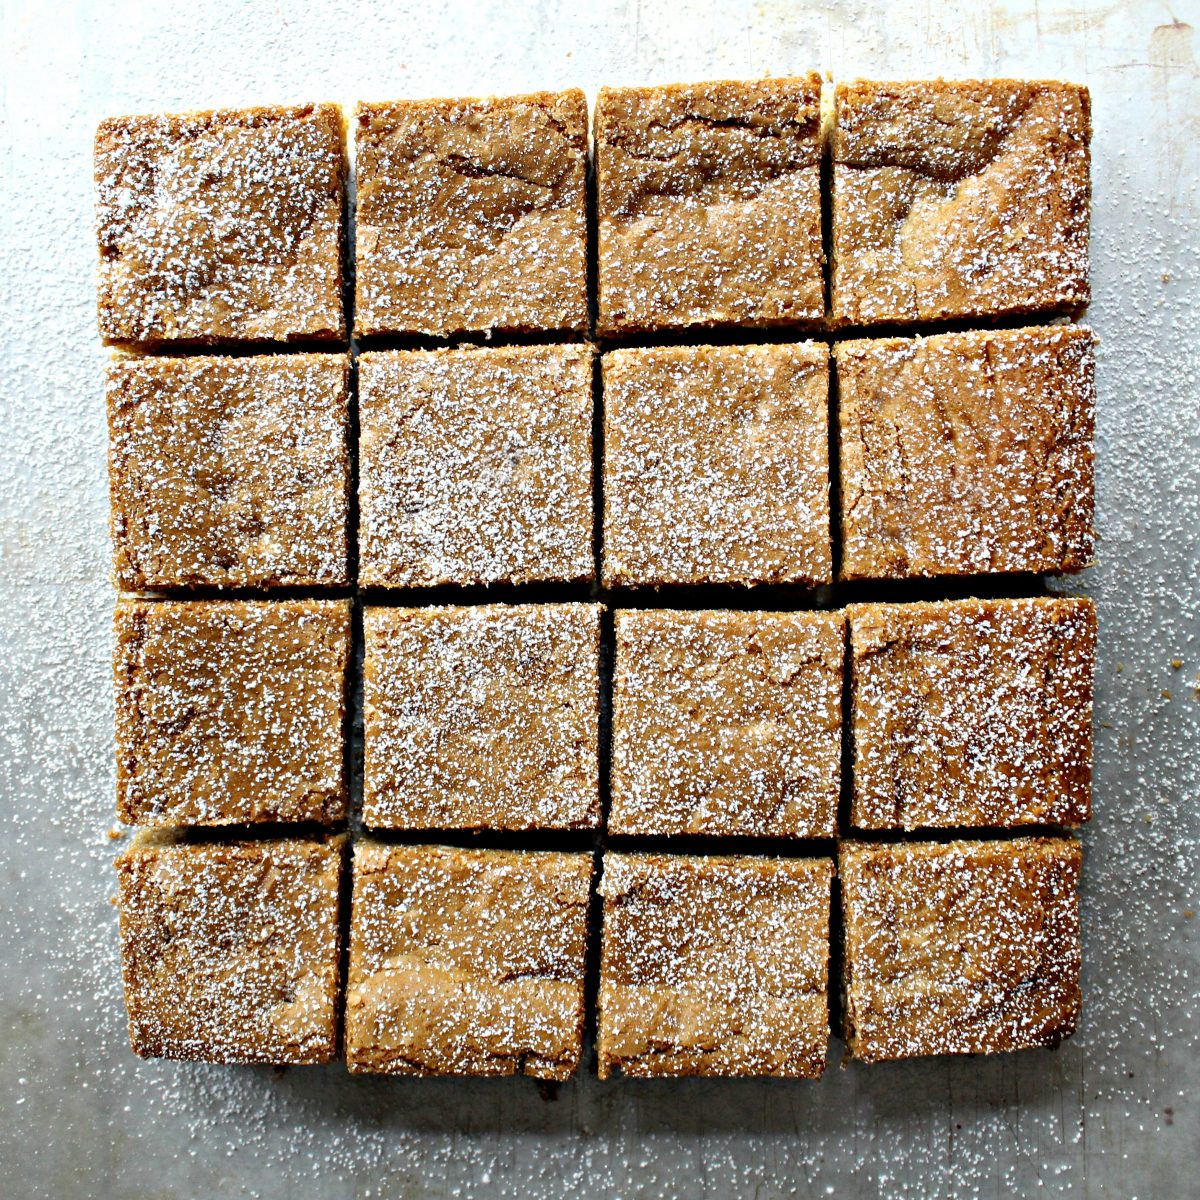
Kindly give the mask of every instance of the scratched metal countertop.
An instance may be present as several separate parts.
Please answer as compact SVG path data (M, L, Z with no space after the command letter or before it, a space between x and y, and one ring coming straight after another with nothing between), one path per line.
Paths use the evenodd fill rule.
M1200 1156L1197 881L1200 798L1200 414L1197 171L1200 161L1196 2L981 3L958 15L934 0L858 3L609 2L321 4L314 0L40 5L10 0L0 3L4 170L0 480L0 822L0 1160L5 1194L33 1197L518 1197L1047 1196L1181 1197L1194 1194ZM586 1071L547 1101L530 1080L351 1080L340 1067L285 1071L138 1062L126 1046L112 907L112 773L105 439L94 310L90 138L100 115L220 104L458 94L800 72L815 65L840 77L1059 76L1089 83L1094 104L1094 327L1099 335L1099 566L1063 587L1095 596L1100 608L1095 822L1084 832L1085 1013L1079 1034L1058 1051L829 1070L818 1084L766 1081L599 1082Z

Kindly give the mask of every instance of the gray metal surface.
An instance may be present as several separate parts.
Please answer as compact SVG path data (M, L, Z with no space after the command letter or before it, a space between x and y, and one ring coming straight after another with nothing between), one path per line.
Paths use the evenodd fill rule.
M1181 1197L1196 1194L1200 1145L1196 934L1200 689L1200 402L1197 256L1198 77L1187 3L985 3L958 14L934 0L798 5L780 2L462 4L72 3L49 6L3 0L2 386L0 460L0 823L0 1164L0 1193L22 1197L397 1196L1052 1196ZM335 1068L278 1072L136 1061L126 1046L115 949L112 818L104 433L92 299L90 136L99 115L223 102L372 98L783 73L818 65L842 76L1055 75L1089 82L1095 107L1094 327L1100 335L1099 566L1069 586L1099 600L1102 634L1097 703L1096 819L1085 835L1085 1015L1078 1037L1053 1053L830 1070L821 1082L599 1082L585 1073L547 1102L529 1081L360 1081Z

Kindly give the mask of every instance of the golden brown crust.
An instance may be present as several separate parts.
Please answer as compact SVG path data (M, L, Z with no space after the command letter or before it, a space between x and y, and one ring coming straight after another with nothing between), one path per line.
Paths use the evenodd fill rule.
M1055 1044L1075 1031L1080 1007L1079 844L1070 839L1025 838L1011 841L876 845L842 842L838 866L844 915L844 1034L850 1058L870 1062L921 1055L1001 1052Z
M305 1064L331 1062L337 1049L336 1001L340 956L338 896L343 854L340 838L325 842L295 840L221 844L171 844L160 839L141 838L117 860L122 958L131 1045L138 1055L226 1063Z
M105 342L142 344L345 339L341 262L346 161L341 110L334 104L108 118L99 124L95 144L99 265L99 326Z
M591 604L535 604L412 609L368 608L365 613L363 821L370 827L417 829L566 829L594 827L599 818L598 763L600 606Z
M828 350L820 343L752 346L683 346L619 350L603 355L605 492L603 574L607 586L716 583L822 583L831 580L828 448Z
M834 348L839 391L844 579L1078 570L1090 564L1093 548L1095 399L1093 334L1077 326L1052 326L989 332L950 333L927 338L889 338L841 342Z
M825 1067L829 1031L828 980L831 861L740 857L688 857L608 853L598 891L604 898L598 1045L599 1075L603 1079L618 1071L629 1076L706 1075L761 1075L817 1078Z
M360 357L360 584L371 587L590 580L594 574L592 535L592 350L575 344L484 349L378 352Z
M338 822L346 816L347 790L344 763L345 689L351 638L349 601L126 601L118 603L113 621L118 813L123 822L141 825L223 825L257 822Z
M116 358L107 369L111 519L117 585L131 591L204 586L233 587L336 586L348 584L347 542L350 472L347 439L350 361L343 355L301 354L253 357Z
M925 321L1079 308L1089 300L1088 241L1090 211L1090 105L1088 89L1067 83L997 79L984 81L858 82L837 85L832 150L832 314L836 324Z
M582 1046L587 912L592 865L591 855L384 845L360 841L356 846L345 1025L345 1051L350 1072L429 1075L525 1075L554 1080L568 1079L578 1064Z
M616 658L614 671L609 831L618 834L685 834L814 837L835 836L840 785L841 713L844 621L840 613L699 612L640 610L616 613Z
M819 166L820 76L815 72L803 77L639 88L601 88L597 102L594 133L597 174L599 333L610 336L694 326L765 325L818 322L823 314L823 301Z
M1090 816L1092 741L1091 719L1096 630L1096 610L1091 600L1044 597L1014 600L968 600L936 603L851 605L847 610L851 643L854 757L851 823L860 830L1013 826L1036 824L1080 825Z
M356 323L359 334L448 334L492 330L515 332L587 329L586 247L587 103L583 91L575 90L490 99L454 99L362 104L357 107Z

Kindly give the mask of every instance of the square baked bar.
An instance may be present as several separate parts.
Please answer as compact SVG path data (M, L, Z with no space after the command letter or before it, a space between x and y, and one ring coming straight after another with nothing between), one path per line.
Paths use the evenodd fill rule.
M986 332L949 333L927 338L889 338L841 342L835 349L840 411L843 579L1075 571L1090 565L1093 549L1095 404L1094 339L1090 330L1072 325Z
M646 609L617 612L613 695L610 833L672 835L685 834L804 837L831 837L836 834L840 776L844 619L840 613L731 611L678 611Z
M273 356L116 358L107 369L111 519L116 583L127 591L200 587L319 587L348 585L347 536L350 472L347 442L350 361L343 355L298 354Z
M363 821L369 827L413 829L566 829L594 827L600 812L598 781L600 606L592 604L529 604L365 609Z
M587 104L584 92L577 90L501 98L414 100L357 106L356 322L358 335L381 334L447 335L468 331L584 331L588 323L586 247Z
M1070 839L1027 838L1008 841L887 844L842 843L839 859L845 946L843 989L844 1035L850 1058L871 1062L925 1055L987 1053L1055 1045L1075 1031L1079 1015L1081 958L1079 904L1080 845Z
M118 816L135 825L222 825L261 822L336 822L345 819L347 796L344 731L346 681L351 639L350 601L295 600L276 602L192 601L124 601L117 604L114 621L114 656Z
M824 315L820 185L820 75L814 72L802 77L599 90L594 131L597 182L599 333L618 336L689 327L799 325L818 323Z
M832 153L832 316L840 324L904 323L1076 309L1089 300L1088 244L1090 207L1090 105L1088 89L1068 83L995 79L982 81L853 82L836 87Z
M342 252L346 163L342 114L337 105L310 105L110 118L100 122L94 146L99 255L98 308L100 334L107 343L148 345L344 339Z
M817 1078L825 1068L829 1033L828 972L832 863L829 859L714 858L606 853L599 890L603 898L603 936L599 994L598 1071L602 1079L618 1072L628 1076L786 1076Z
M852 668L853 796L850 821L856 828L874 830L1055 824L1076 827L1089 818L1092 751L1092 697L1096 636L1096 610L1090 599L1046 598L854 605L848 607Z
M361 841L355 847L344 1045L350 1072L404 1075L525 1075L560 1081L574 1074L582 1050L587 913L593 865L591 855L390 845Z
M581 345L366 353L359 359L359 583L366 588L590 580L594 575L592 481L592 351Z
M749 346L682 346L617 350L603 356L604 412L604 520L603 575L606 586L720 583L827 583L831 577L828 441L829 353L822 343Z
M167 835L142 833L117 860L122 963L131 1047L141 1056L225 1063L309 1064L331 1062L337 1049L336 1003L341 949L337 903L343 856L342 841L285 840L186 844Z

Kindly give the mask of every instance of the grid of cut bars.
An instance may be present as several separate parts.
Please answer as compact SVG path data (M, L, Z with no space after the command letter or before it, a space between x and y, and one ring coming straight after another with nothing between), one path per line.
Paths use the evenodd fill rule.
M114 548L118 814L140 832L119 860L121 942L131 1040L138 1054L228 1062L311 1063L342 1057L355 1073L572 1075L593 1023L599 1075L820 1075L834 1017L858 1061L1054 1045L1079 1017L1079 844L1064 833L1089 819L1095 613L1089 602L1043 595L1037 576L1086 567L1092 552L1093 342L1072 316L1088 301L1089 124L1087 91L1067 84L1000 81L823 85L817 76L600 91L590 145L583 93L359 105L353 223L342 115L331 105L106 120L97 134L100 334L118 350L107 374Z

